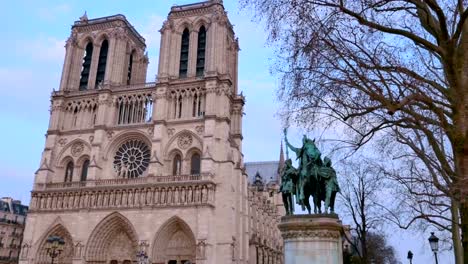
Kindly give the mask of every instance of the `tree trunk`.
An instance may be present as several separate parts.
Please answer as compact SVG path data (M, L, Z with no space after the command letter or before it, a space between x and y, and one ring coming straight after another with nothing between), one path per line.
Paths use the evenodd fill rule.
M451 212L453 224L452 225L452 240L454 247L454 251L455 263L458 264L464 264L463 259L463 248L460 233L461 232L460 227L457 223L460 223L460 219L459 215L460 211L459 203L453 199L452 198Z
M463 201L460 205L461 226L462 232L462 237L463 255L463 259L460 261L467 260L468 260L468 203L467 201Z

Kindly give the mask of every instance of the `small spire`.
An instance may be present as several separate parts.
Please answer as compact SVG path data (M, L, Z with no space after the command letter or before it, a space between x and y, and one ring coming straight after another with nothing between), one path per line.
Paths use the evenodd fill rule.
M277 178L279 183L281 183L281 175L283 171L285 162L283 148L283 142L281 139L280 150L280 154L278 166L278 172L277 170L278 175Z
M85 11L83 15L80 17L79 18L80 21L83 22L87 22L88 20L87 11Z

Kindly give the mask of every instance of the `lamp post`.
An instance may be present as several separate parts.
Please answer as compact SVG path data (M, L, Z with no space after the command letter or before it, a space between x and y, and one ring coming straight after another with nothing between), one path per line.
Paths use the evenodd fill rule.
M62 252L65 244L65 242L62 237L56 236L49 236L46 241L46 247L47 253L51 258L51 264L54 264L54 259L58 257Z
M408 253L407 257L409 260L410 264L412 264L413 254L411 251L408 251Z
M137 258L138 264L148 264L148 257L145 251L142 250L138 252L136 256L137 256Z
M434 235L434 232L431 232L431 235L428 240L429 240L430 245L432 250L434 253L436 264L438 264L438 256L437 258L438 244L439 238Z

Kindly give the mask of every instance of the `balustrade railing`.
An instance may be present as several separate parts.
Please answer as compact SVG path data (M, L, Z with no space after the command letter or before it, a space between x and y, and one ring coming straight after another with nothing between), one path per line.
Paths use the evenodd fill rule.
M133 90L146 89L153 88L156 86L156 82L150 82L146 83L135 84L125 85L114 85L106 84L98 85L95 89L83 90L67 90L53 91L52 94L53 96L66 95L79 95L98 92L100 90L106 89L122 91L123 90Z
M204 174L188 175L181 175L159 176L152 176L132 178L117 178L111 179L91 180L80 182L70 182L48 183L39 183L35 184L35 190L45 190L58 189L79 188L85 187L104 186L132 185L148 184L167 183L174 182L197 181L204 180L208 180L212 178L212 175L209 173L202 173Z

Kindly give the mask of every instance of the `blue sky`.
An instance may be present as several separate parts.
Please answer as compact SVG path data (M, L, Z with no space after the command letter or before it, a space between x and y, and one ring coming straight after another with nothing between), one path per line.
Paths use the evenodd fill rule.
M1 122L0 137L4 138L3 147L0 153L0 196L10 196L28 203L35 170L39 167L39 163L48 124L51 89L58 89L65 50L63 46L70 33L70 27L86 10L89 18L94 18L122 13L146 39L150 60L147 81L153 81L157 70L160 36L158 31L173 4L184 4L194 2L185 0L131 1L118 0L108 1L48 1L24 0L22 1L2 1L3 25L0 29L1 36L0 49L3 53L0 62L0 73L2 100L0 107L0 118ZM245 10L240 10L236 0L225 0L224 4L240 42L239 65L239 88L246 97L246 102L243 131L244 135L243 150L246 161L276 160L279 156L279 148L282 130L281 123L276 115L279 105L275 95L277 79L269 73L269 66L273 63L274 55L272 49L266 46L266 32L260 24L251 22L251 13ZM433 260L428 249L427 236L398 230L389 238L398 251L399 259L406 264L406 253L409 248L415 253L414 263ZM302 131L298 128L290 133L291 141L299 144ZM444 263L452 263L450 257Z

